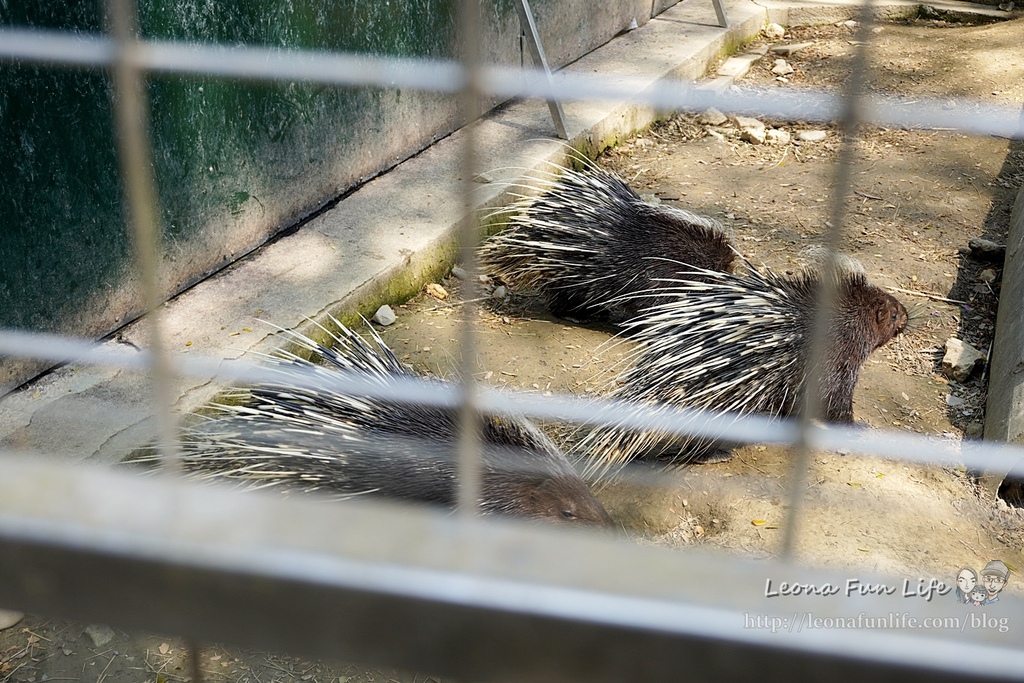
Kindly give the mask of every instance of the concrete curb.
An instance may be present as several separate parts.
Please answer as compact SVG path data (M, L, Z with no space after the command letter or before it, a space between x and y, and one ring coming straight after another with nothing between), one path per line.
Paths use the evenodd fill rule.
M331 313L345 321L371 314L379 304L405 300L448 271L455 258L461 204L460 153L465 131L459 131L359 189L331 210L170 301L163 307L164 345L174 353L233 359L249 351L268 351L277 345L263 319L285 328L304 328L307 319ZM0 448L40 452L71 462L86 460L115 461L152 438L152 410L147 378L117 369L71 366L60 368L0 400ZM714 59L756 35L769 20L784 23L832 22L850 18L859 9L859 0L831 2L826 6L798 1L757 3L747 0L729 2L730 28L719 29L711 2L677 4L638 29L619 36L565 68L569 72L601 74L642 89L663 79L697 79ZM481 208L506 206L512 198L508 190L527 170L565 159L567 145L552 137L553 128L545 102L515 102L473 125L479 149L496 153L483 163L495 169L493 182L480 185L476 201ZM651 124L659 115L651 108L627 101L610 103L565 103L572 146L594 153ZM213 397L221 387L185 378L175 386L178 408L187 412ZM104 345L130 354L147 345L145 324L134 323ZM921 3L897 0L875 10L882 17L908 12ZM971 8L969 3L929 2L932 7Z
M989 371L984 439L1024 445L1024 316L1020 315L1024 307L1024 186L1018 191L1010 217L998 310ZM1007 468L987 470L980 475L980 484L994 497L1007 473ZM1024 109L1019 120L1024 131Z

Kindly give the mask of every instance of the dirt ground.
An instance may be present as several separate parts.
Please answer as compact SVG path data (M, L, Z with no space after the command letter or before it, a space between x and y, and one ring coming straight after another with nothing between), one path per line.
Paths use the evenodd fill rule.
M913 313L909 331L872 355L864 369L855 396L855 417L870 426L957 438L980 435L984 419L986 377L980 372L961 384L939 372L946 339L956 337L987 353L993 336L1001 266L964 257L969 238L978 236L1004 243L1015 190L1024 183L1024 146L1001 139L971 137L943 131L905 131L865 127L858 141L851 202L844 220L845 251L862 262L870 280L893 291ZM1020 508L982 497L966 471L910 466L879 459L818 452L814 458L796 553L809 564L913 576L953 576L962 566L981 567L994 558L1024 568L1024 517ZM619 173L644 197L716 217L729 228L739 249L754 263L789 272L803 265L802 250L819 243L829 214L830 185L840 138L835 128L802 122L765 121L793 136L790 144L755 145L741 140L734 126L702 126L697 116L679 116L655 126L601 157L598 163ZM643 541L674 545L699 544L762 557L778 552L786 508L784 494L790 459L786 450L756 445L737 450L732 461L662 473L656 488L622 483L600 493L619 525ZM869 87L873 91L952 100L966 98L1018 107L1024 99L1024 20L970 27L935 21L888 23L874 27ZM625 349L605 346L609 333L555 320L531 296L517 294L482 311L478 368L484 381L536 391L595 392L609 379L605 371ZM841 87L855 46L853 26L793 28L780 43L813 43L787 59L795 71L783 80L771 72L776 55L763 57L741 82L769 88ZM460 309L423 296L400 310L398 325L383 331L388 344L419 370L444 375L453 368ZM825 130L822 142L797 142L798 131Z
M939 131L911 132L866 128L858 142L852 201L845 219L846 251L861 261L873 283L893 288L914 315L910 331L869 358L855 395L855 417L873 427L942 435L952 440L977 435L984 420L985 376L978 374L961 385L943 377L938 368L945 340L956 336L987 352L993 335L1001 264L977 263L960 253L972 236L1004 241L1013 194L1024 182L1024 144ZM1007 591L1024 590L1021 508L982 498L965 471L921 467L836 453L815 453L797 549L798 559L813 565L952 579L961 566L980 568L995 558L1014 568ZM733 233L735 243L751 261L787 271L800 266L800 251L819 240L828 215L829 183L839 142L835 128L797 122L767 122L784 131L825 130L824 141L757 146L740 140L734 128L702 126L694 116L679 116L656 126L598 159L646 196L719 218ZM659 472L657 487L621 483L600 493L619 525L640 542L682 546L697 545L756 557L777 553L784 521L789 455L782 449L753 445L738 450L730 462ZM930 20L879 25L872 44L870 89L882 92L995 102L1018 108L1024 100L1024 19L967 27ZM478 375L483 381L539 392L598 392L623 348L604 346L610 333L557 321L522 292L480 309ZM133 635L31 616L0 634L0 683L84 680L190 681L185 644L170 638ZM238 683L428 681L427 677L205 646L199 664L205 680ZM442 281L452 296L443 302L425 294L397 308L399 322L381 333L398 355L420 371L445 376L454 368L460 318L457 280ZM761 59L743 81L770 88L841 87L854 46L854 31L846 25L791 29L781 43L813 42L787 59L795 71L781 80L771 73L774 56Z

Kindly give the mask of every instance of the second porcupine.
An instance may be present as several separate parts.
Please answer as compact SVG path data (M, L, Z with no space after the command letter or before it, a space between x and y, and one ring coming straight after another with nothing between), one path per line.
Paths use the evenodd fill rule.
M745 263L746 272L735 274L701 271L692 278L663 283L656 296L663 302L647 309L643 315L626 324L630 337L638 344L610 397L661 408L688 408L773 416L791 416L800 406L809 372L808 361L814 316L822 286L821 270L811 269L791 278L766 270L762 273ZM820 373L821 418L845 424L853 421L853 391L862 366L869 354L905 330L908 320L907 310L897 299L866 281L864 274L846 265L836 273L834 305L830 317ZM578 452L599 454L588 460L586 475L597 476L614 469L643 452L655 452L677 461L715 462L730 457L714 439L672 439L656 431L639 432L620 426L593 429L576 447Z
M580 170L564 169L554 179L537 181L541 194L536 197L524 197L516 204L507 229L486 241L479 250L483 269L517 290L542 292L553 314L576 322L599 321L622 322L636 316L645 306L655 302L645 296L665 278L677 278L681 270L700 269L727 272L736 258L723 227L716 220L676 208L646 202L618 176L577 155L573 158L583 165Z
M315 364L285 351L271 358L271 368L281 376L278 382L267 382L236 392L237 405L213 404L216 413L184 431L181 445L183 466L193 477L234 482L245 488L277 488L290 491L319 492L344 497L367 494L455 507L457 474L454 453L459 427L457 409L347 394L337 388L338 370L366 377L384 386L412 375L373 330L373 346L335 320L340 333L331 333L333 348L328 348L294 331L286 334L326 365ZM482 470L480 509L483 514L500 514L594 526L611 526L611 518L562 453L538 428L522 417L484 416L481 424Z

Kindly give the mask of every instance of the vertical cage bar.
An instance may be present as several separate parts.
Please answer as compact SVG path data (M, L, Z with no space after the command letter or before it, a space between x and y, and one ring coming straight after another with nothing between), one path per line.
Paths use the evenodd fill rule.
M138 65L139 29L135 0L107 0L106 6L110 32L116 44L116 57L112 70L113 90L112 94L119 163L122 178L127 221L132 233L138 272L141 282L153 360L151 376L156 416L158 446L168 470L177 471L180 467L172 409L174 404L171 361L165 349L159 309L162 303L159 272L160 246L162 232L149 132L149 109L145 75Z
M543 70L550 86L552 82L551 73L532 11L527 0L515 0L515 5L519 16L521 27L521 32L529 46L535 66ZM568 137L565 114L560 101L552 96L546 101L558 136L567 141Z
M458 510L467 518L478 512L481 489L481 468L480 445L481 419L474 376L476 350L474 325L478 309L475 303L477 287L476 245L479 238L478 220L472 202L473 182L477 164L474 121L479 117L482 94L480 60L480 11L479 0L461 0L458 5L458 40L464 72L464 84L460 94L460 109L465 123L461 163L461 195L463 219L460 228L460 260L467 275L462 284L463 318L460 332L460 383L462 394L459 421L460 429L457 447L458 469Z
M868 46L871 36L871 0L867 0L859 7L857 41L851 64L851 73L844 89L843 106L839 122L841 139L832 182L832 200L830 204L830 222L826 227L825 238L826 258L823 266L809 354L807 379L799 421L799 437L794 447L788 495L789 500L780 553L784 559L793 559L810 461L810 431L813 420L822 417L821 369L831 317L837 297L838 253L843 243L845 210L849 195L859 122L861 117L860 109L866 81Z

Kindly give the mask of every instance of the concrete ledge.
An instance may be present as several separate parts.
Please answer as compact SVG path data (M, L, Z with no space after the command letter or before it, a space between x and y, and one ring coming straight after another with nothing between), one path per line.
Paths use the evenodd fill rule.
M1024 314L1024 201L1024 186L1018 190L1010 218L995 334L992 344L984 435L984 439L1024 445ZM981 474L981 485L994 497L1008 470L1004 468L999 470L987 470ZM1024 124L1024 110L1022 110L1020 123Z
M286 328L302 328L307 317L317 318L328 312L348 321L357 313L369 316L380 303L402 301L448 270L454 260L461 208L460 151L465 132L459 131L359 189L332 209L167 303L164 308L165 345L175 354L234 359L249 351L267 351L276 345L262 319ZM41 452L71 462L87 460L116 461L152 438L152 411L147 378L115 368L62 367L0 400L0 447ZM596 73L642 90L663 79L694 79L702 76L713 59L755 36L768 20L787 22L849 19L859 6L856 2L831 3L827 6L801 2L759 4L746 0L736 0L728 4L731 27L720 29L710 0L677 4L637 30L621 35L566 68L567 72ZM476 201L479 207L499 207L511 201L507 190L526 170L566 158L567 146L555 138L545 102L516 102L474 125L476 140L497 182L479 185ZM622 101L609 103L565 103L572 146L594 153L651 124L659 115L652 108ZM221 387L195 380L180 380L176 387L178 408L188 412L211 398ZM130 355L147 344L144 323L130 325L105 345ZM888 2L885 13L908 12L917 2Z

